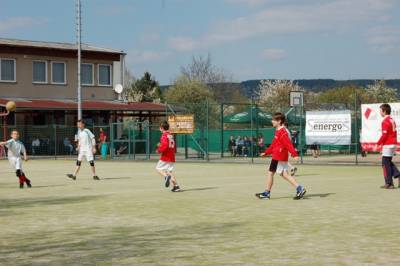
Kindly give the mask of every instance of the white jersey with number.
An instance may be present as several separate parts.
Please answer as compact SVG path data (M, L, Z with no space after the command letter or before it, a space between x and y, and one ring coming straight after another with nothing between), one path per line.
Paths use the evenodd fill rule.
M8 158L9 162L14 169L17 170L22 170L22 161L21 154L25 153L25 148L24 144L20 141L16 141L13 139L9 139L11 140L8 140L5 146L7 147L8 151Z
M25 152L25 148L24 144L20 141L19 140L15 141L14 139L9 139L11 140L8 140L5 146L7 147L8 151L8 157L11 158L20 158L23 153Z
M79 129L78 132L78 137L79 151L80 153L85 152L92 152L92 150L95 144L95 138L94 134L88 129L86 128L82 130Z

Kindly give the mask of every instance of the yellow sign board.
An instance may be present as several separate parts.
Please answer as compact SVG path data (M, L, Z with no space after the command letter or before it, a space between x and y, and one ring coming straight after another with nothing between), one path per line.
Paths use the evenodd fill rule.
M174 134L192 134L194 131L194 115L177 115L173 116L169 116L168 118L168 122L170 126L170 132Z

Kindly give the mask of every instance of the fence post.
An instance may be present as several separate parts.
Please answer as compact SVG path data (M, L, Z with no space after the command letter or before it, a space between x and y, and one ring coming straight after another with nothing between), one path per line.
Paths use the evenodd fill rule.
M224 126L223 113L224 105L223 102L220 106L220 119L221 133L221 137L220 135L221 141L221 158L225 157L224 156Z
M148 120L146 123L147 130L147 134L146 153L147 160L150 160L150 152L151 154L150 147L150 123Z
M300 144L299 142L300 146L300 163L303 164L303 132L304 134L302 122L303 118L303 103L300 108Z
M359 136L358 121L358 116L357 99L357 92L355 87L354 92L354 101L355 119L355 162L357 166L358 164L358 145L359 141L358 134Z
M254 102L253 97L252 99L251 106L250 111L251 109L251 137L253 134L253 125L254 127L253 123L254 124L253 120L253 116ZM254 163L254 160L253 153L251 153L251 162ZM257 114L257 109L256 112Z
M207 130L206 135L206 157L208 163L210 159L209 158L209 100L206 100L206 130Z
M53 124L54 134L54 152L55 160L57 160L57 125Z

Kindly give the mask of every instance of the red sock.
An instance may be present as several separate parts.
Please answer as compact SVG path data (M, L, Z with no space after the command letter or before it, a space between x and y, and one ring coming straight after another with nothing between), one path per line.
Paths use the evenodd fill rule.
M25 178L24 180L24 176L19 176L19 182L20 184L24 184Z

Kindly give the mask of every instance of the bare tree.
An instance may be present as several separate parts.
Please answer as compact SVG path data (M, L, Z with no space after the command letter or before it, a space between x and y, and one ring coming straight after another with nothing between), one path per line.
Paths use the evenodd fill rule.
M124 88L123 92L121 96L123 101L132 101L131 97L130 97L132 93L132 86L135 82L135 78L134 77L129 70L125 66L124 73L124 81L123 88Z
M181 66L181 72L182 76L183 76L189 80L197 80L204 84L210 85L213 84L225 82L228 80L222 69L217 68L212 62L211 56L209 53L206 57L201 56L197 57L193 56L192 58L192 62L186 66Z

